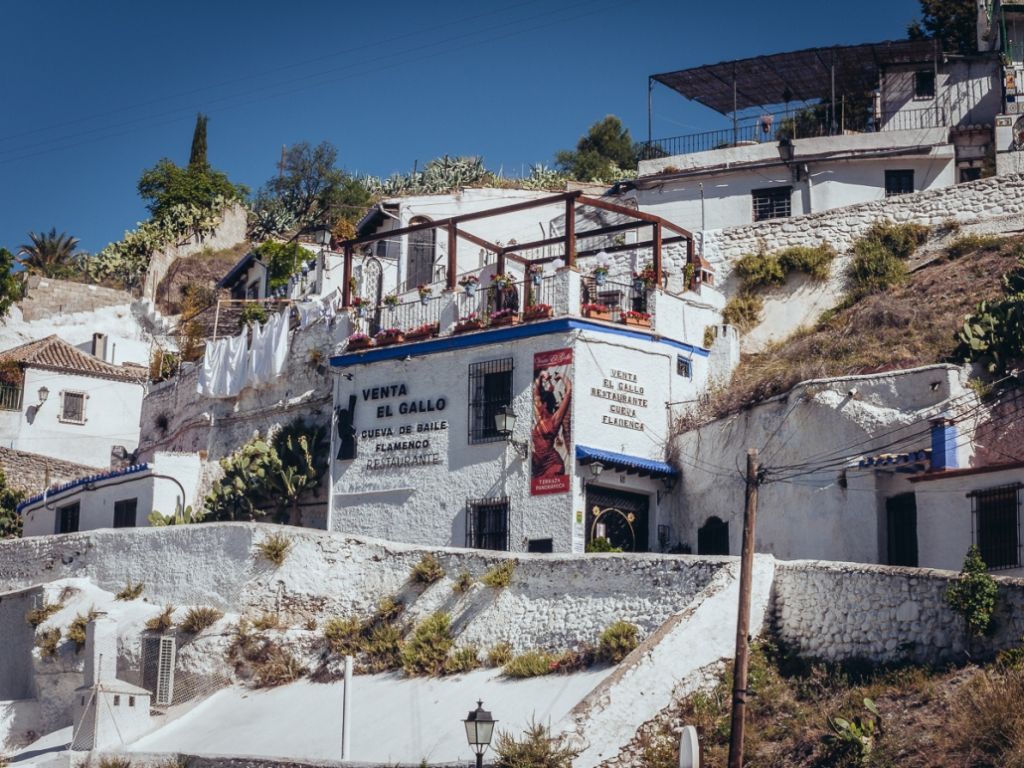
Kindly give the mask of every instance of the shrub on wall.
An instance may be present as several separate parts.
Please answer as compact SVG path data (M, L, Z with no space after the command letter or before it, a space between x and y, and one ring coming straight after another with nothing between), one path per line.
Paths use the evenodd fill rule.
M600 634L597 655L598 659L611 664L618 664L637 647L639 630L636 625L620 620L613 623Z
M445 573L442 567L435 556L431 553L425 553L417 563L411 568L411 578L416 583L429 585L437 581L443 577Z
M926 241L929 233L928 227L912 223L898 224L887 221L878 221L873 224L861 238L853 244L854 256L847 270L848 288L847 303L851 303L871 294L880 292L905 280L908 273L905 261L912 256L918 247Z
M496 589L504 588L510 585L516 564L516 560L505 560L487 571L481 579L482 583L487 586Z
M723 323L737 327L742 332L747 332L757 325L760 320L764 302L759 296L741 293L731 298L723 309L722 316Z
M213 607L202 606L189 608L185 616L180 625L183 632L190 634L197 634L213 625L223 617L223 612Z
M553 736L550 730L542 724L532 722L519 739L504 731L499 731L495 745L496 759L494 768L572 768L573 761L581 752L570 746L563 736Z
M438 675L443 673L448 654L453 644L450 623L450 616L444 612L438 612L428 617L418 624L401 651L402 665L407 675Z
M995 607L998 588L994 579L990 574L977 546L973 545L968 550L959 578L949 586L944 596L946 603L964 619L966 629L969 637L976 637L985 634L990 627Z

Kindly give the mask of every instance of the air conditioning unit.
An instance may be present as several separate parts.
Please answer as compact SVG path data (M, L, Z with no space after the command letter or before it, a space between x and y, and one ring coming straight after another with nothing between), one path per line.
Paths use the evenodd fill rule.
M173 700L174 676L174 671L176 659L176 645L174 636L161 636L159 644L156 692L154 704L158 706L170 706Z

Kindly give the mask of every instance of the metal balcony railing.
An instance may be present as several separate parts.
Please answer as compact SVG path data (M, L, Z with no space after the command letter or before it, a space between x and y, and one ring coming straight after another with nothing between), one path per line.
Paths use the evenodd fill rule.
M13 384L0 383L0 410L15 411L20 411L22 406L23 396L23 388L21 385Z

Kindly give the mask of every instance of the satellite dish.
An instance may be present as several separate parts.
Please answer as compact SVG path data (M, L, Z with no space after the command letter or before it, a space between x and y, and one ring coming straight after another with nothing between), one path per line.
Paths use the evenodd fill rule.
M700 768L700 750L697 731L694 726L688 725L683 727L680 737L679 764L679 768Z

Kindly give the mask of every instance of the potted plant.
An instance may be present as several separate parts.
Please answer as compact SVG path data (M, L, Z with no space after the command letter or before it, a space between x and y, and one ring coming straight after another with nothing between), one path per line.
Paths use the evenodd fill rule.
M417 288L421 304L426 305L430 299L432 291L429 285L421 284Z
M484 326L482 320L478 312L471 312L457 322L453 329L453 333L461 333L480 329Z
M459 280L459 284L470 298L474 297L479 283L479 277L474 274L466 274Z
M492 281L492 285L499 290L505 290L513 284L513 280L511 276L501 273L493 275Z
M519 321L518 313L511 309L504 309L491 313L489 320L489 325L493 327L507 326L517 324Z
M374 337L376 346L387 346L403 342L404 340L404 334L399 328L387 328L379 331Z
M649 290L656 285L656 274L652 264L648 262L640 272L634 272L633 276L634 284L634 289L638 292Z
M597 286L603 286L607 281L609 273L609 268L607 264L599 264L593 268L592 275Z
M350 300L351 307L355 309L357 317L362 318L366 317L367 307L367 300L357 296Z
M607 305L599 303L590 303L582 305L581 309L584 317L608 321L611 321L611 310Z
M651 315L645 312L629 310L622 313L620 321L622 324L646 327L650 327L651 323Z
M383 305L391 309L396 308L399 304L399 298L396 293L391 293L386 295L383 299Z
M526 308L523 314L524 321L530 321L549 318L552 316L552 307L548 304L535 304Z
M530 269L530 275L533 286L538 287L540 286L542 281L543 275L543 267L538 267Z
M348 337L347 342L347 351L357 351L369 348L373 345L373 340L367 334L360 332L355 332Z
M429 322L418 326L405 332L404 336L406 341L415 341L433 337L439 334L439 322Z

